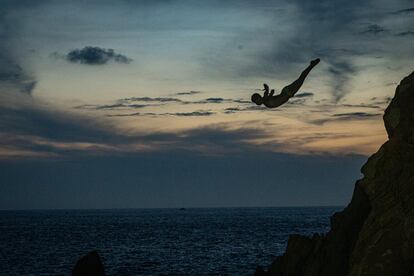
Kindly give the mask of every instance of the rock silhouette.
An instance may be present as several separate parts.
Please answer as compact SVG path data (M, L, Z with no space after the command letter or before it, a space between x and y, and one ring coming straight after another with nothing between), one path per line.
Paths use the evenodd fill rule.
M98 253L96 251L92 251L78 260L75 266L72 271L71 275L74 276L105 276L104 267L102 263Z
M268 270L256 269L256 275L292 276L341 276L350 275L379 276L404 276L414 275L414 72L402 80L396 90L395 96L385 111L383 118L389 140L383 144L377 152L371 156L361 170L364 177L356 182L352 200L344 210L335 214L331 218L331 229L326 235L309 237L297 235L291 235L284 255L277 257Z

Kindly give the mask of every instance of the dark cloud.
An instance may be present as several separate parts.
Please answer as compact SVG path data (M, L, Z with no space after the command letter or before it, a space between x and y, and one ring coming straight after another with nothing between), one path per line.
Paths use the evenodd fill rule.
M354 49L350 49L333 47L329 48L316 49L312 56L317 56L321 58L322 62L328 64L327 71L327 75L331 77L331 81L333 88L330 90L333 96L333 100L337 102L350 92L348 88L348 84L352 77L357 73L357 68L353 65L352 61L354 57L358 57L364 55L364 52ZM333 44L335 43L331 42Z
M254 39L260 39L260 34L263 40L268 42L269 48L262 49L262 52L255 55L254 63L250 67L246 68L246 74L252 75L267 76L271 77L273 75L283 77L287 76L291 77L294 71L298 75L312 58L320 57L322 62L329 65L327 75L331 77L334 84L332 91L335 101L341 99L345 94L349 92L347 85L356 69L353 65L353 60L348 57L361 55L360 49L348 49L341 47L343 43L337 43L350 36L349 27L360 18L360 11L371 8L368 3L353 0L323 1L304 1L296 0L289 3L295 6L295 12L294 16L301 22L306 24L291 25L297 28L295 31L286 35L275 33L254 33ZM277 17L275 17L276 22L271 22L272 25L279 23ZM268 37L274 37L274 42ZM315 68L316 71L322 68Z
M372 108L377 109L382 108L379 105L375 104L342 104L342 106L347 107L364 108Z
M325 48L316 51L318 57L319 56L326 57L339 56L337 55L344 56L361 56L365 54L366 53L359 50L343 48Z
M228 99L218 98L206 98L208 99L200 100L201 101L187 102L190 103L200 104L215 103L222 103L226 101L232 101Z
M187 92L179 92L174 95L177 95L179 96L184 95L193 95L203 93L200 91L189 91Z
M214 115L215 113L216 112L206 111L195 111L191 112L187 112L167 113L160 113L146 112L142 113L138 112L132 113L119 114L115 114L105 115L108 117L124 117L143 116L171 116L177 116L188 117L207 116Z
M222 48L220 53L208 52L207 58L201 61L211 67L212 73L216 72L218 67L223 68L219 73L230 75L235 78L246 77L275 78L279 81L290 78L294 79L312 58L320 57L322 61L321 66L314 69L324 78L331 78L333 99L336 103L351 91L350 83L356 74L372 65L359 66L362 56L389 59L399 58L398 52L408 56L411 47L407 44L399 47L398 51L394 50L389 41L372 41L373 36L382 40L384 34L390 34L394 27L403 25L410 26L410 22L394 24L393 19L385 19L388 6L372 1L344 0L330 1L308 1L294 0L289 2L288 8L279 13L276 8L288 3L284 1L269 1L265 4L261 1L257 2L257 12L261 12L265 18L268 14L264 11L271 10L273 16L268 18L268 26L252 26L231 41ZM244 45L249 51L235 51L236 45ZM403 1L395 1L392 7L404 7ZM411 9L403 9L400 13L411 13ZM318 73L312 72L311 77ZM353 42L358 38L358 44ZM296 18L292 22L289 18ZM233 66L236 62L240 66ZM292 30L286 33L286 29Z
M346 61L331 60L328 70L329 73L334 76L332 86L333 84L333 93L334 101L337 102L345 96L349 91L347 88L348 83L350 79L356 72L355 67L350 63Z
M312 97L314 94L315 93L307 92L301 92L303 93L299 93L294 96L298 98Z
M56 114L56 118L51 118L50 114L42 110L30 110L11 112L3 108L0 113L4 112L8 116L0 121L2 139L0 145L4 147L12 147L16 150L22 150L36 154L42 153L48 156L59 156L67 158L71 156L92 156L98 154L120 154L127 155L139 152L134 146L138 144L148 147L155 152L180 151L192 151L204 154L219 149L223 155L227 146L229 151L234 151L229 145L234 146L237 152L248 150L259 150L248 143L250 139L267 136L265 132L258 130L240 129L231 131L224 126L212 126L177 132L151 133L131 135L116 131L114 125L103 124L95 120L88 120L83 117L72 117L65 114ZM168 114L176 116L210 116L209 112L200 112ZM78 149L75 144L84 144L89 143L89 147ZM140 114L125 114L125 116L137 116Z
M398 14L396 15L401 14L407 14L412 13L414 12L414 8L406 8L408 9L403 9L393 12L393 14Z
M132 97L128 98L120 99L120 101L133 101L150 102L183 102L183 101L177 98L163 97L154 97L156 98L148 97Z
M240 99L236 99L232 101L235 103L248 104L253 103L251 101L247 100Z
M352 112L348 113L339 113L331 115L334 117L338 117L342 119L355 119L368 118L380 116L383 114L379 113L375 113L357 112Z
M191 112L175 113L169 113L170 115L181 116L186 116L184 117L191 116L209 116L215 114L214 112L208 111L193 111L195 112Z
M334 101L337 102L350 92L348 88L348 84L351 79L357 72L356 67L352 63L352 58L354 57L363 55L364 53L356 50L352 50L341 48L325 48L325 49L317 51L317 56L321 57L322 61L328 64L327 72L332 78L331 82L333 87L331 91Z
M392 98L393 97L386 97L378 99L374 97L373 100L374 102L375 100L374 104L383 105L389 104L391 102Z
M290 100L285 104L289 105L295 105L293 106L304 105L306 102L306 97L301 97L303 98L296 98L296 99L294 98Z
M318 125L322 125L328 122L343 121L364 120L378 117L382 115L382 113L377 113L357 112L350 112L346 113L339 113L331 115L326 115L325 118L313 120L309 120L305 119L305 121L309 123Z
M134 152L137 144L150 148L154 151L189 150L193 148L202 147L199 154L204 154L207 149L220 148L222 152L230 142L240 150L252 148L247 140L257 137L262 137L267 135L264 131L243 129L231 130L225 125L219 125L174 132L149 132L132 134L123 132L116 127L115 122L97 119L60 111L38 104L33 101L24 105L9 107L5 100L4 95L0 95L2 100L0 104L0 134L1 138L0 145L2 149L7 148L17 151L22 151L36 155L69 157L75 155L114 154L125 154ZM137 113L108 115L112 117L150 115L181 116L185 117L192 116L210 116L215 112L200 110L191 112L183 112L159 114L151 113Z
M0 90L8 89L8 90L12 89L27 94L31 94L35 87L37 82L34 76L27 68L24 55L20 52L20 48L14 40L19 34L21 25L18 11L24 8L38 5L35 3L24 1L2 1L0 4L0 41L1 39L0 48ZM10 10L14 10L14 14L12 15L6 13Z
M136 116L147 115L147 113L141 114L143 113L138 112L134 112L134 113L116 114L109 114L105 116L110 117L131 117ZM154 115L156 114L151 113Z
M119 103L115 103L117 104L101 105L91 105L89 104L77 106L73 107L77 109L96 110L108 110L125 108L132 109L142 108L150 106L157 106L155 105L135 104L129 104Z
M176 98L164 97L158 97L154 98L150 97L132 97L130 98L120 99L120 101L131 101L152 102L173 102L185 104L199 104L216 103L220 103L232 101L231 99L215 98L209 98L201 100L193 101L184 101L180 99ZM188 93L184 95L189 95Z
M377 35L381 33L387 32L387 30L381 26L377 24L370 24L372 25L368 25L365 30L361 31L360 34L372 34Z
M8 58L4 58L1 53L0 55L0 88L7 89L8 87L12 87L23 93L27 94L31 94L35 87L37 83L33 76L30 75L18 65Z
M414 36L414 31L404 31L406 32L401 32L395 35L398 36Z
M193 101L185 101L178 98L166 97L131 97L117 100L114 104L102 105L87 104L78 106L74 108L83 109L99 110L106 109L131 108L142 108L152 106L162 105L170 103L183 104L181 105L198 104L212 104L231 103L250 104L251 102L246 100L238 99L211 98ZM153 104L142 104L139 102L146 103L155 103ZM134 102L138 102L140 104L131 104ZM308 94L304 93L304 95L309 96Z
M246 104L250 104L251 102L251 101L240 99L233 99L227 98L229 99L219 98L209 98L205 99L197 101L187 101L186 104L191 104L189 103L196 104L212 104L229 103L235 103Z
M227 108L225 109L225 113L229 114L234 113L236 112L246 110L239 107L229 107L231 108Z
M249 105L251 106L239 107L233 107L225 108L224 111L225 114L230 114L238 112L248 111L271 112L277 112L281 110L282 109L275 109L267 108L263 106L253 105Z
M28 106L16 108L10 108L3 106L0 107L0 124L1 134L13 137L21 136L22 137L27 137L25 143L30 146L32 137L37 137L43 139L51 140L57 142L100 142L111 143L126 142L128 139L110 131L108 125L105 125L97 120L53 110L49 110L43 107L39 107L34 104L32 106Z
M67 61L74 63L78 63L90 65L102 65L112 61L118 63L129 63L133 60L124 55L115 53L113 49L106 49L98 47L87 46L82 49L75 49L69 52L65 57Z

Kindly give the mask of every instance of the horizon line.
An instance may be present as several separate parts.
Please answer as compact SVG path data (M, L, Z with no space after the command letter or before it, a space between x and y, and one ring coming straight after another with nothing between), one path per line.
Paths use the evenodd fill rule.
M177 210L198 209L245 209L264 208L262 209L269 208L302 208L333 208L346 207L346 205L301 205L303 206L297 205L281 205L277 206L221 206L199 207L183 207L185 206L179 207L126 207L104 208L38 208L26 209L28 208L22 209L0 209L0 212L26 211L90 211L123 210L169 210L173 209Z

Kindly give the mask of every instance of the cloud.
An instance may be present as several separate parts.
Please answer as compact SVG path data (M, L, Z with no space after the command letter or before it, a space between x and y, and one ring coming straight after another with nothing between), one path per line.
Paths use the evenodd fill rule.
M414 12L414 8L408 8L406 9L402 9L394 12L391 14L398 14L396 15L401 14L407 14L412 13Z
M277 109L267 108L263 106L253 105L249 105L251 106L241 107L233 107L225 108L224 111L225 114L230 114L238 112L249 111L269 112L277 112L281 110L279 109ZM288 103L289 105L289 102Z
M143 114L139 112L135 112L133 113L117 114L109 114L105 116L110 117L129 117L145 115L149 115L150 113L145 113ZM150 114L152 115L156 115L152 113Z
M406 32L401 32L395 35L398 36L412 36L414 35L414 31L404 31Z
M381 113L375 113L357 112L352 112L348 113L341 113L331 115L334 117L339 117L345 119L356 119L365 118L376 117L382 115Z
M342 104L343 107L347 107L364 108L372 108L377 109L382 108L379 105L375 104Z
M71 51L65 56L66 60L73 63L77 63L89 65L103 65L109 62L124 63L129 63L133 60L124 55L115 53L113 49L106 49L98 47L87 46L81 49L75 49Z
M169 113L170 115L181 116L186 116L184 117L193 116L209 116L215 114L214 112L208 111L193 111L195 112L191 112L175 113Z
M350 112L346 113L339 113L331 115L328 117L321 119L307 121L310 123L314 124L321 125L328 122L341 121L345 121L364 120L378 117L382 115L381 113L377 113L357 112Z
M1 39L0 48L0 90L8 90L12 89L25 94L31 94L36 85L37 81L31 72L27 69L27 65L24 57L18 44L15 40L19 35L20 28L19 19L19 11L26 6L31 7L37 4L31 2L23 1L16 3L12 1L4 1L0 3L0 41ZM14 9L14 14L11 15L7 13L10 9Z
M118 99L115 103L111 104L103 105L87 104L76 106L73 108L81 109L98 110L102 110L106 109L108 110L112 109L131 108L141 108L155 106L170 104L170 103L175 104L189 105L192 104L198 105L205 104L211 104L232 103L247 104L251 104L251 102L246 100L238 99L211 98L193 101L185 101L178 98L166 97L131 97L127 98ZM310 93L301 93L304 95L302 96L299 93L299 97L308 97ZM137 101L140 104L132 104ZM143 103L155 103L153 104L141 104Z
M162 102L160 103L170 102L186 104L199 104L218 103L229 102L233 101L232 99L214 98L208 98L200 100L192 101L185 101L178 98L164 97L154 97L156 98L148 97L132 97L130 98L126 98L118 100L121 101L128 101L149 102ZM191 95L187 93L188 94L179 94L182 95ZM190 93L193 94L195 93Z
M133 109L142 108L150 106L157 106L155 105L135 104L129 104L119 103L115 103L117 104L101 105L94 105L88 104L76 106L74 108L78 109L95 110L109 110L126 108Z
M361 56L365 54L366 53L360 50L343 48L324 48L317 50L317 52L316 52L318 56L330 57L335 56Z
M224 150L230 143L240 151L251 148L249 140L267 135L262 130L231 129L226 125L215 125L181 131L161 132L156 131L139 133L139 131L133 134L118 129L113 121L104 121L74 114L53 110L33 104L22 108L9 108L4 106L0 106L0 158L4 158L4 152L10 151L5 157L69 157L74 155L121 154L126 155L143 151L151 151L160 152L188 150L197 152L201 154L206 154L215 150L224 154ZM209 116L215 113L208 111L195 111L186 113L169 113L164 115L183 116ZM134 114L119 114L110 116L140 116L139 112Z
M183 101L177 98L165 97L154 97L156 98L148 97L132 97L128 98L120 99L120 101L133 101L150 102L183 102Z
M224 101L224 99L222 98L208 98L204 101L209 102L220 103Z
M142 116L165 116L169 115L174 116L191 117L204 116L208 116L216 114L214 113L216 112L206 111L195 111L191 112L187 112L167 113L162 113L146 112L142 113L138 112L132 113L119 114L115 114L105 115L108 117L123 117Z
M308 97L312 97L314 94L315 93L307 92L301 92L303 93L299 93L295 95L295 97L300 98Z
M234 113L236 112L246 110L239 107L229 107L231 108L227 108L225 109L225 113L229 114Z
M174 95L177 95L179 96L184 95L193 95L203 93L200 91L189 91L187 92L179 92Z
M251 55L251 62L247 63L240 74L244 75L266 77L283 79L297 77L313 57L320 57L323 63L313 71L325 70L321 74L328 77L334 85L331 92L335 101L339 101L343 96L350 92L347 85L356 71L356 67L353 64L353 58L361 54L359 49L349 48L344 47L344 42L352 36L347 28L354 20L358 19L359 10L365 8L366 4L362 3L357 5L355 1L340 1L333 4L326 1L319 2L315 1L304 3L300 1L293 1L288 4L288 9L268 22L272 32L261 30L249 33L254 39L250 38L251 41L261 40L260 51ZM299 19L294 23L289 19L293 17ZM249 40L246 36L241 39Z
M103 123L98 120L50 109L33 102L29 105L10 108L5 106L0 106L0 158L4 158L4 152L6 149L6 157L12 157L17 154L19 157L21 152L25 152L22 158L33 156L64 156L73 152L86 151L92 153L97 152L102 149L114 149L116 144L124 144L130 142L128 137L109 130L115 126L109 122Z
M256 24L246 19L249 25L239 32L229 31L229 39L223 43L217 52L209 50L200 62L211 70L208 72L220 77L263 79L268 78L279 82L294 79L313 57L321 57L322 63L311 72L309 79L316 78L323 82L321 86L330 87L334 102L338 102L349 93L354 92L350 85L359 72L370 70L386 60L395 64L404 56L409 56L412 48L411 44L400 45L398 50L393 48L391 44L397 42L386 38L384 34L394 33L396 29L409 27L411 23L408 19L404 21L398 21L388 16L386 11L391 7L404 7L404 1L393 1L392 5L387 4L383 1L338 0L334 2L325 1L309 1L305 3L299 0L289 1L280 0L267 2L259 1L255 2L256 8L251 10L260 15L263 20ZM400 13L411 13L413 9L403 9ZM237 51L237 45L243 45L243 50ZM243 10L247 15L250 10ZM377 60L380 55L384 60ZM221 68L218 74L217 68Z
M227 101L231 101L230 99L216 98L206 98L208 99L200 100L201 101L188 102L186 103L202 104L216 103L216 104L218 103L222 103Z
M371 98L371 101L373 101L373 104L376 105L382 105L389 104L391 102L392 98L393 97L386 96L388 97L379 98L375 97ZM395 85L394 83L393 85Z
M332 82L333 88L332 94L335 102L337 102L343 98L349 91L348 86L347 88L348 83L351 78L356 72L355 67L350 63L346 61L335 60L331 60L329 65L328 72L334 77Z
M238 99L233 100L234 103L249 104L253 103L252 102L248 100Z
M365 30L361 31L360 34L372 34L377 35L381 33L387 32L387 30L381 26L377 24L370 24L372 25L368 25Z
M238 151L251 148L249 140L267 135L263 130L244 130L231 128L227 125L217 125L180 131L161 132L146 130L140 133L139 124L133 134L127 130L123 130L117 127L116 121L91 117L74 113L59 111L48 105L43 104L23 94L19 97L10 93L1 93L0 98L0 158L16 158L39 157L64 158L76 155L87 156L99 154L126 155L144 151L193 151L203 154L214 151L225 153L225 146L231 141ZM198 110L196 111L159 114L151 113L136 113L108 115L108 117L114 117L150 115L159 116L180 116L184 117L197 116L212 116L214 112L206 110ZM123 108L123 104L98 106L91 106L86 108L116 109Z

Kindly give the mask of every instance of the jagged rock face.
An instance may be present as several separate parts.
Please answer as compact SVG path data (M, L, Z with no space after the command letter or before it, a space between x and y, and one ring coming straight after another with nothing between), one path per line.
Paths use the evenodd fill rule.
M389 139L375 154L371 156L362 168L363 178L356 183L353 197L349 205L341 212L335 214L331 219L331 230L324 236L305 237L294 235L290 237L285 254L277 258L267 272L257 271L256 275L299 276L339 276L343 275L374 276L397 276L414 275L414 72L409 76L403 79L397 89L394 97L384 114L384 122Z

